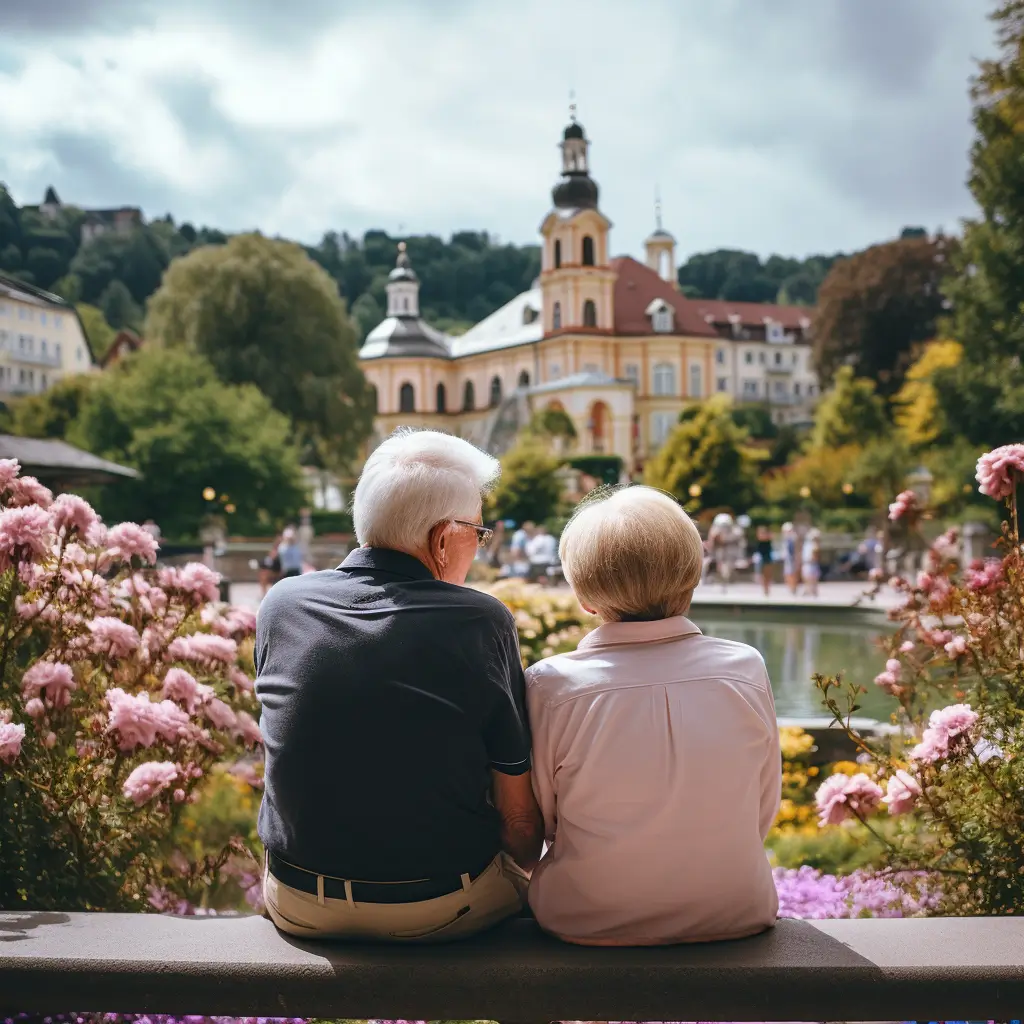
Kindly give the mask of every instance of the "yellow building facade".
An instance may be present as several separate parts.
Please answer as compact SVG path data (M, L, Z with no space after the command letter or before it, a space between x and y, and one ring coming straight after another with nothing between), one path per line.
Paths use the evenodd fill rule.
M460 336L447 336L423 321L418 310L419 283L402 244L387 286L388 317L369 333L359 353L362 369L376 392L375 441L402 425L448 430L500 455L537 410L556 406L574 420L577 452L619 455L626 473L635 473L664 442L686 405L720 392L738 401L768 404L776 421L795 422L807 419L819 388L810 362L809 313L802 308L684 298L676 286L675 239L659 224L645 241L643 263L629 256L610 256L611 223L599 207L599 188L589 172L589 141L574 117L562 135L562 176L552 191L552 206L540 225L542 260L540 276L531 287Z

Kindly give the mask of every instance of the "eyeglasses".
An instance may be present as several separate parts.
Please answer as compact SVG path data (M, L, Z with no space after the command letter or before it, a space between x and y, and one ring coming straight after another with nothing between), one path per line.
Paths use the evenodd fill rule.
M493 538L494 532L493 530L480 524L458 519L453 519L454 523L472 528L477 532L478 545L481 547L487 547Z

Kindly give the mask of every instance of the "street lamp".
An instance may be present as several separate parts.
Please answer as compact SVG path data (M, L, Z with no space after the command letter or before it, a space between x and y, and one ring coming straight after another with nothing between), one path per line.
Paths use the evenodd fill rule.
M216 497L216 490L212 487L205 487L202 493L203 498L207 501L210 502L214 501Z
M803 499L808 499L811 495L811 491L809 487L805 485L799 489L799 496Z
M697 499L701 496L702 492L702 487L698 484L694 483L689 487L688 492L691 498Z
M853 483L847 482L842 485L842 490L843 494L848 496L852 494L854 490Z

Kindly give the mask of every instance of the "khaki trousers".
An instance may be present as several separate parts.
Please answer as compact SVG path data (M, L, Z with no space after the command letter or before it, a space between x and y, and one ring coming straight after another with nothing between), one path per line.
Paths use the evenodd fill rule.
M522 907L529 878L510 858L502 852L474 881L463 875L463 889L435 899L403 904L357 903L347 899L320 897L285 885L265 869L263 883L265 905L272 921L282 932L299 937L408 942L441 942L464 938L484 930L517 913Z

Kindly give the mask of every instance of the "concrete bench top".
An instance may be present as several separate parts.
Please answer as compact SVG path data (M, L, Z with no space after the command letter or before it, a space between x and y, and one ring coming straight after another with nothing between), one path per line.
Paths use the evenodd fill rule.
M439 1020L461 1019L510 1021L589 1020L919 1020L1020 1018L1024 1009L1024 918L969 918L782 922L769 933L742 941L644 949L596 949L564 945L542 934L531 920L515 920L471 942L433 946L352 945L303 942L281 935L262 917L182 918L152 915L0 912L0 1016L25 1010L46 1013L69 1011Z

